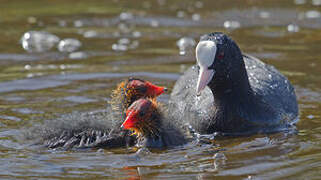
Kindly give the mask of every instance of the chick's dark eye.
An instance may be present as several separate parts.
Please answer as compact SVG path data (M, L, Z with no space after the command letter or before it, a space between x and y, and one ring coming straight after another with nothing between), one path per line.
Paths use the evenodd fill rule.
M148 91L147 90L146 86L138 86L136 89L137 91L143 94L144 94Z
M219 52L219 54L217 56L218 59L223 59L224 57L224 52Z
M142 117L146 114L142 111L140 111L139 114L140 117Z

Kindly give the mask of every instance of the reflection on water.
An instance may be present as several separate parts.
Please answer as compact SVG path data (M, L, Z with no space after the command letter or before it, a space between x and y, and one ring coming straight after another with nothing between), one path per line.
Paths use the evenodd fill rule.
M0 129L0 177L5 179L16 178L71 178L162 179L211 179L219 177L231 179L316 179L320 176L321 108L320 43L321 35L320 0L296 0L278 1L274 0L234 2L221 0L215 1L178 1L152 0L139 3L119 0L82 2L66 1L25 1L19 0L2 3L0 7ZM216 139L212 142L192 142L182 147L161 151L152 151L134 148L109 150L53 151L29 145L33 142L21 142L22 130L46 120L58 118L74 112L93 112L105 109L111 91L120 80L132 76L138 76L152 81L156 84L167 86L171 89L179 75L195 62L193 48L201 35L213 31L223 31L237 41L242 50L260 58L264 61L275 66L288 77L295 87L300 107L300 119L297 125L297 131L273 134L263 134L244 137ZM165 94L159 97L160 101L167 103L169 96Z

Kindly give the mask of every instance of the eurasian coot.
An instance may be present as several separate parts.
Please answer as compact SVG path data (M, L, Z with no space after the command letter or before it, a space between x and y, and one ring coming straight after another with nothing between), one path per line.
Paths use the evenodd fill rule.
M136 136L130 136L130 131L121 129L120 127L125 118L125 113L128 107L136 100L140 98L155 98L166 90L166 88L157 86L149 82L139 79L131 78L120 83L117 88L112 94L112 98L110 102L113 108L107 108L107 111L101 111L89 113L74 113L70 115L67 115L61 118L47 121L42 125L34 126L28 134L28 138L35 138L39 139L39 143L44 145L49 148L60 148L68 149L73 148L102 147L104 148L130 146L136 143Z
M178 80L175 85L171 94L169 105L169 109L174 118L187 122L198 132L202 134L210 134L216 132L220 132L224 134L238 134L279 131L297 122L298 108L295 92L288 79L272 66L266 64L254 57L242 53L236 43L229 37L222 33L216 32L201 36L200 40L196 48L196 56L197 64L188 69Z
M125 122L122 124L122 128L126 129L131 130L137 135L138 140L136 145L145 147L154 148L162 148L180 145L186 143L183 132L177 122L166 118L163 113L165 112L155 99L153 100L143 98L136 101L128 108Z

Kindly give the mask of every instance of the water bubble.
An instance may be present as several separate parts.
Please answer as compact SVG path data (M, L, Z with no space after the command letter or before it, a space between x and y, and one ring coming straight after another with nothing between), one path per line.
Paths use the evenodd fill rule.
M33 24L37 22L37 21L36 17L30 16L32 17L28 17L28 20L27 18L28 23Z
M195 21L199 21L201 18L200 14L196 14L196 13L192 15L192 20Z
M321 0L312 0L312 5L316 6L320 6L321 4Z
M294 3L297 5L301 5L306 3L306 0L294 0Z
M28 78L30 78L34 77L34 74L33 73L29 73L25 76Z
M132 13L124 12L122 12L119 17L121 21L122 20L123 21L133 19L134 17Z
M120 69L120 67L118 66L113 66L112 69L114 71L119 71Z
M113 50L116 51L127 51L128 49L129 48L125 45L121 44L113 44L112 47Z
M224 23L224 27L227 29L235 29L240 27L241 26L240 22L236 21L225 21Z
M66 39L61 40L58 45L58 47L57 47L60 52L71 52L75 51L80 48L82 44L79 40L70 38L66 38Z
M290 24L287 26L287 30L290 32L298 32L300 28L299 27L298 25L294 24Z
M92 38L97 36L98 34L96 31L92 30L84 32L83 36L86 38Z
M86 53L82 52L73 52L71 53L70 53L68 57L71 59L83 59L88 58L88 55Z
M269 79L272 79L272 75L270 74L268 74Z
M77 21L74 21L74 26L77 27L82 27L83 25L83 21L79 20L75 20Z
M314 117L314 115L311 115L311 114L306 117L309 119L313 119Z
M56 36L47 32L43 31L29 31L25 33L24 34L21 39L21 42L24 49L29 52L44 52L49 50L59 42L59 38Z
M185 16L185 12L183 11L178 11L177 13L177 17L180 18L186 17Z
M66 69L66 65L62 64L58 67L61 67L59 68L63 70Z
M151 20L150 25L153 27L158 27L159 26L159 22L156 20Z
M51 64L47 66L49 67L47 68L52 69L57 69L57 66L52 64Z
M309 18L319 18L321 15L321 13L319 11L311 10L309 12L308 10L305 14L306 17Z
M261 11L259 15L261 19L262 18L265 19L270 17L270 13L265 11Z
M141 35L141 32L137 31L133 31L135 32L132 32L133 37L137 38L141 37L142 33Z
M130 43L130 40L127 38L122 38L118 40L118 44L121 44L126 45Z
M31 65L28 64L24 66L24 69L29 70L31 69Z
M177 46L179 47L180 55L184 55L186 54L186 50L195 46L196 44L195 40L193 38L187 37L183 37L179 39L176 43Z

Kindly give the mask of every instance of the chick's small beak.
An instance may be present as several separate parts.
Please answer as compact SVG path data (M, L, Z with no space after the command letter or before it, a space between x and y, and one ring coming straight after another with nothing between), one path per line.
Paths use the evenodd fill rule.
M125 120L121 126L122 129L126 129L129 130L134 128L135 124L135 118L134 113L135 112L131 111L127 113L127 116Z
M158 96L167 91L167 88L166 87L158 86L157 86L153 84L148 82L147 85L148 89L147 94L151 96Z

